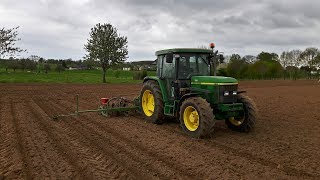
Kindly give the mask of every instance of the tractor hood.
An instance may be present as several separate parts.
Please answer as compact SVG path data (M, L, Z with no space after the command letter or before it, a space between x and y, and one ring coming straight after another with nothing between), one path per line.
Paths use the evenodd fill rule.
M204 85L221 85L234 84L238 84L238 82L235 78L220 76L192 76L191 80L191 84L197 85L195 84Z

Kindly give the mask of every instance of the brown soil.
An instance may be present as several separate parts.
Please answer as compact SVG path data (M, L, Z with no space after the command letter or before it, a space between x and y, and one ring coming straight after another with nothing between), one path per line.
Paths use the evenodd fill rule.
M248 133L237 133L227 129L223 122L217 123L213 137L209 139L193 139L183 133L178 123L168 122L162 125L155 125L145 121L139 116L106 118L96 113L83 114L78 117L64 117L55 122L51 120L53 115L73 112L75 108L75 101L74 96L77 92L80 96L80 109L97 109L100 97L123 96L132 98L139 93L141 85L50 85L28 84L0 84L0 178L17 179L15 178L34 179L54 178L63 179L108 179L112 178L127 179L211 179L215 178L234 179L242 178L247 179L269 178L286 179L320 179L320 84L313 81L249 81L239 84L256 103L259 110L259 115L255 131Z

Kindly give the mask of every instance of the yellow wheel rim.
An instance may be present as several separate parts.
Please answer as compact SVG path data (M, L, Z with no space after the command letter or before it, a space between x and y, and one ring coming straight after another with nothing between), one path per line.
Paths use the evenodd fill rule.
M145 90L142 96L142 108L144 112L145 115L149 117L153 115L155 107L155 104L154 97L151 91L149 90Z
M245 118L246 117L238 118L230 117L229 120L233 125L238 126L239 126L244 122Z
M199 115L197 111L194 107L190 106L189 106L184 110L183 117L184 123L186 127L189 131L196 131L199 126Z

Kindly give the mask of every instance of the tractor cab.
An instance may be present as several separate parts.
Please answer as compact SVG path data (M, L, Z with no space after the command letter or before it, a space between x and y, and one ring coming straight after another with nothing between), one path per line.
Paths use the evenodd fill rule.
M201 49L169 49L156 52L157 58L157 76L164 78L171 78L183 80L190 80L192 76L196 75L205 76L210 76L210 69L211 65L209 60L211 56L211 50Z
M210 76L211 72L210 58L212 53L212 50L203 49L169 49L156 52L157 58L157 75L160 79L164 80L164 84L165 84L169 99L177 99L181 97L186 92L182 92L191 86L191 78L194 76Z
M214 53L211 49L201 49L181 48L179 49L170 49L158 51L156 52L157 58L157 76L162 80L163 80L166 87L168 98L172 100L176 99L180 99L185 94L190 92L192 86L198 87L200 85L209 84L214 85L213 82L217 85L222 82L223 83L237 83L236 79L226 77L212 76L216 69L213 62L222 61L223 57ZM200 88L207 88L207 86L200 86Z

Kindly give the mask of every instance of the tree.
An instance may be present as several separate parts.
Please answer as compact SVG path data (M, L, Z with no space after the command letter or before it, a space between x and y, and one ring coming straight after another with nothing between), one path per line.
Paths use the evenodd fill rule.
M309 66L308 71L309 69L308 75L309 73L309 78L311 78L311 72L315 69L318 64L320 64L318 56L320 56L320 53L318 49L313 47L308 47L310 48L307 48L300 54L300 58L303 64Z
M280 56L279 59L280 64L285 68L290 65L289 62L291 60L290 53L287 51L283 51Z
M275 53L270 53L262 51L259 55L258 53L257 59L259 60L266 61L276 60L280 57Z
M26 69L31 70L29 71L33 71L36 70L37 66L37 63L35 61L28 59L26 61Z
M60 60L62 61L62 65L64 69L68 68L66 62L64 60Z
M41 65L43 61L43 58L40 57L36 55L32 55L27 59L31 59L29 60L36 62L37 66L36 64L38 71L38 73L40 73Z
M257 59L258 58L252 55L245 55L244 57L243 55L243 60L248 63L250 64L254 63Z
M49 70L51 70L50 64L46 63L44 65L45 74L47 74Z
M117 33L117 29L110 24L106 23L107 24L100 24L100 23L91 28L90 37L85 45L85 50L89 53L85 56L89 60L94 60L100 63L101 67L103 71L103 83L106 83L106 73L107 69L114 65L119 63L123 63L127 58L128 53L127 46L128 41L126 36L121 36Z
M4 28L0 29L0 59L2 55L3 56L5 56L7 53L9 56L13 56L14 54L22 52L27 50L25 50L15 46L17 41L19 41L17 29L19 28L19 26L11 29L6 29Z
M279 62L284 69L284 73L283 78L286 79L287 71L287 67L292 65L292 56L291 58L292 54L288 51L283 51L280 56L278 60L279 60Z
M92 68L96 67L96 62L91 60L84 60L83 63L83 65L87 67L87 69L94 69Z
M290 76L293 69L294 74L293 72L293 79L296 80L297 78L299 68L301 65L301 60L300 56L302 52L301 50L297 49L295 50L293 50L289 51L289 56L290 60L289 60L287 68L288 66L292 66L296 68L289 68Z
M27 67L27 62L28 64L27 59L22 58L22 59L19 60L19 69L20 69L24 71L25 71L25 70Z
M13 69L15 73L16 69L20 68L19 67L19 61L18 60L13 58L14 57L10 57L9 60L8 64L8 68Z
M65 69L62 64L63 63L59 63L59 65L58 63L55 69L57 71L60 73L60 72L65 70Z
M228 65L226 70L228 75L234 77L239 78L243 78L248 68L248 64L240 55L236 54L232 54L230 58L230 61Z

